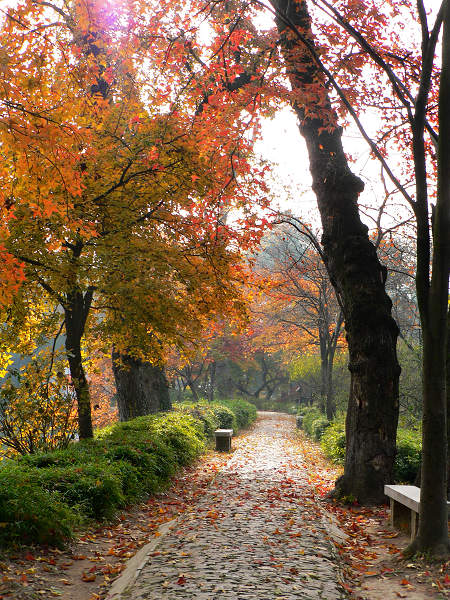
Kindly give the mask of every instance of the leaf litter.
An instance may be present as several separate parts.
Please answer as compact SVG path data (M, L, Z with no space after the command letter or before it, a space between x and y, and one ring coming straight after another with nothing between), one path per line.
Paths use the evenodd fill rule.
M41 547L27 548L0 556L0 600L35 600L39 598L61 598L65 600L102 600L115 578L119 576L127 561L154 536L159 534L158 529L162 524L189 510L194 510L197 502L211 482L233 455L213 452L199 459L196 465L185 469L171 482L170 488L123 512L115 522L92 528L63 550ZM342 584L352 600L387 600L401 598L412 600L444 599L450 597L450 563L437 564L421 559L405 561L400 552L408 544L408 535L389 528L387 507L368 508L356 505L346 506L325 499L339 473L338 469L324 458L319 447L299 433L295 443L300 462L307 469L308 481L315 491L302 499L311 521L320 518L325 510L331 522L344 535L332 535L342 573ZM281 482L266 491L268 500L275 506L282 496L284 502L296 502L296 496L287 477ZM212 507L204 517L214 524L222 516ZM264 540L268 547L276 546L276 538L282 533L275 527L272 538ZM295 580L297 570L292 566L288 572L286 582ZM188 575L180 573L176 586L184 587ZM232 441L235 449L246 440L245 434ZM293 539L301 540L301 531L294 531L289 535ZM267 563L273 565L275 558L268 553ZM261 508L256 503L250 510L257 511ZM299 558L305 554L301 546L298 551ZM285 528L289 527L288 512ZM241 499L244 506L246 498L244 494ZM184 557L180 553L180 567ZM251 456L248 460L251 469ZM308 576L314 578L312 571Z

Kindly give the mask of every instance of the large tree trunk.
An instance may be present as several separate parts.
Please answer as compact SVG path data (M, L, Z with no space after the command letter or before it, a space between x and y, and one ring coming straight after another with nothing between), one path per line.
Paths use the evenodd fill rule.
M336 117L331 107L321 71L301 37L314 49L314 40L305 1L271 0L278 14L276 21L281 38L282 50L293 90L305 96L309 109L318 111L307 117L302 105L296 102L292 105L299 118L299 128L307 144L314 191L316 195L323 228L322 241L329 275L343 309L350 361L351 385L346 424L347 447L344 474L336 483L335 493L341 496L353 496L363 503L380 503L384 501L384 484L391 482L396 448L396 433L398 418L398 382L400 370L396 354L397 326L391 315L391 302L385 291L386 269L379 263L375 249L368 237L367 227L360 221L357 200L364 187L362 181L350 171L341 141L342 129L334 125ZM313 106L312 93L317 97Z
M446 370L446 395L447 415L446 413L447 421L447 500L450 500L450 307L447 313L447 347Z
M447 406L446 381L448 290L448 281L450 262L450 48L450 5L447 1L445 9L442 62L439 103L438 185L433 227L433 257L430 282L428 261L430 244L425 244L428 231L427 207L423 202L416 211L418 230L424 232L422 240L418 239L417 263L417 290L423 337L423 441L421 479L421 496L418 533L414 541L407 549L407 553L424 552L447 557L450 551L447 517Z
M82 363L81 342L84 333L86 321L92 301L93 294L93 290L89 289L85 294L77 290L68 293L66 301L64 305L65 317L66 338L65 345L70 371L71 378L74 388L77 400L78 416L78 431L80 439L93 438L93 430L91 414L91 407L89 387Z
M116 396L120 421L127 421L136 417L150 414L165 410L169 410L171 406L168 383L162 366L158 364L151 364L135 358L127 354L119 354L113 350L113 370L117 391Z

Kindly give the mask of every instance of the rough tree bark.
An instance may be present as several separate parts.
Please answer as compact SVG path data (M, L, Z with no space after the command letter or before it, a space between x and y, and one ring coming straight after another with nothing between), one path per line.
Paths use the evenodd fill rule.
M293 90L311 98L311 89L320 89L322 100L319 116L307 116L302 105L295 101L293 107L299 119L299 127L308 149L314 191L316 195L323 228L322 240L328 273L343 308L349 352L349 369L351 373L351 384L346 423L347 446L344 475L336 482L335 495L352 496L365 504L384 502L384 484L392 481L392 472L396 449L396 433L398 418L398 382L400 371L396 353L398 328L391 314L391 302L385 291L386 270L378 260L375 249L368 237L368 228L360 221L357 200L364 187L362 181L351 172L342 145L342 128L329 126L337 121L331 106L320 68L313 58L314 42L307 6L304 1L270 0L277 13L276 22L281 38L281 49Z
M169 410L171 406L168 383L162 366L141 361L127 354L120 354L113 350L113 370L116 386L116 396L120 421L127 421L136 417L150 414L165 410Z
M442 65L440 84L439 106L438 182L436 203L432 227L433 253L431 280L429 274L430 242L429 238L427 196L425 192L422 199L418 193L415 210L418 228L417 269L416 283L423 338L423 442L421 476L421 496L418 534L405 553L426 552L447 557L450 551L447 518L447 407L446 384L448 283L450 261L450 46L450 2L445 3L443 26ZM425 168L420 152L415 152L415 158L424 172ZM418 147L423 146L418 139Z
M447 407L447 476L447 500L450 500L450 307L447 312L447 347L446 370L446 395L447 399L446 403Z

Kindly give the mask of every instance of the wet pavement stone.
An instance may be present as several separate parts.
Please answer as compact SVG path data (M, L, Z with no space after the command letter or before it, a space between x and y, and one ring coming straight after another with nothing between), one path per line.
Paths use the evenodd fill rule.
M301 463L301 458L292 445L295 434L295 419L287 415L261 412L257 424L224 468L205 491L203 498L189 511L183 513L147 556L123 589L110 598L116 600L275 600L335 600L347 597L339 584L339 572L333 548L320 515L321 511Z

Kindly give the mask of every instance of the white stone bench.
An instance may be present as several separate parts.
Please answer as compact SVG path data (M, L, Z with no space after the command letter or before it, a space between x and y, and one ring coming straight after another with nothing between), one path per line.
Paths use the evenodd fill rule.
M417 532L419 510L420 506L420 487L409 485L384 485L384 494L390 498L390 523L393 527L397 527L401 529L406 526L409 530L411 535L411 540L413 540ZM447 502L447 506L450 506L450 502Z
M217 451L231 451L231 440L233 433L233 429L217 429L214 433L215 436L216 448Z

